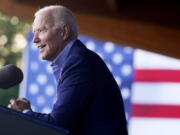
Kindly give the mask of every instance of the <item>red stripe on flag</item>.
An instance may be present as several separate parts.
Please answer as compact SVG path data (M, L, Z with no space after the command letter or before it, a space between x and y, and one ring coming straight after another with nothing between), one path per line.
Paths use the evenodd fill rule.
M140 82L180 82L180 70L155 70L145 69L147 70L142 69L139 69L135 70L135 81Z
M132 107L132 116L135 117L151 117L166 118L180 118L180 106L170 105L147 105L137 104L133 104Z

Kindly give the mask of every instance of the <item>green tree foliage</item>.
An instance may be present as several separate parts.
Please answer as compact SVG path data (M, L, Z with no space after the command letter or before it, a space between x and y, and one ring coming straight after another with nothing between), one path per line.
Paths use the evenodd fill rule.
M19 20L19 18L15 16L10 17L0 13L0 67L1 67L8 64L14 64L21 68L22 63L21 62L23 50L26 44L27 44L26 37L27 33L30 31L31 27L31 23L23 20ZM0 89L0 105L5 105L6 107L8 103L11 98L17 98L18 96L18 92L19 86L15 86L11 88L6 90L4 90Z

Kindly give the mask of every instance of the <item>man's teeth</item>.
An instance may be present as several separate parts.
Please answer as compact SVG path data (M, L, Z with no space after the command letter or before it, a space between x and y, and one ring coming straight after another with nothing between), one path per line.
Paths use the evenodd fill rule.
M45 45L41 45L43 46L39 46L39 49L41 49L45 47Z

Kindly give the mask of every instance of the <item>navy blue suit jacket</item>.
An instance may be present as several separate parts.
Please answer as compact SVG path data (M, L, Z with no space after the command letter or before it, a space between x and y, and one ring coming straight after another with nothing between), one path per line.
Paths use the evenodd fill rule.
M119 88L111 73L105 64L99 56L93 52L88 50L78 39L73 45L63 63L61 77L58 83L57 100L53 107L53 111L49 114L43 114L29 111L27 114L37 117L56 124L69 130L71 135L127 135L126 121L122 98L120 92Z

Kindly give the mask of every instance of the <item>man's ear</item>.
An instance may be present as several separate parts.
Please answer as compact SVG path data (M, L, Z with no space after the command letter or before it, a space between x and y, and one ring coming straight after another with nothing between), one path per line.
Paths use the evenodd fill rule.
M63 35L63 40L65 40L65 42L68 38L70 34L70 28L68 24L64 24L63 29L63 33L62 31Z

